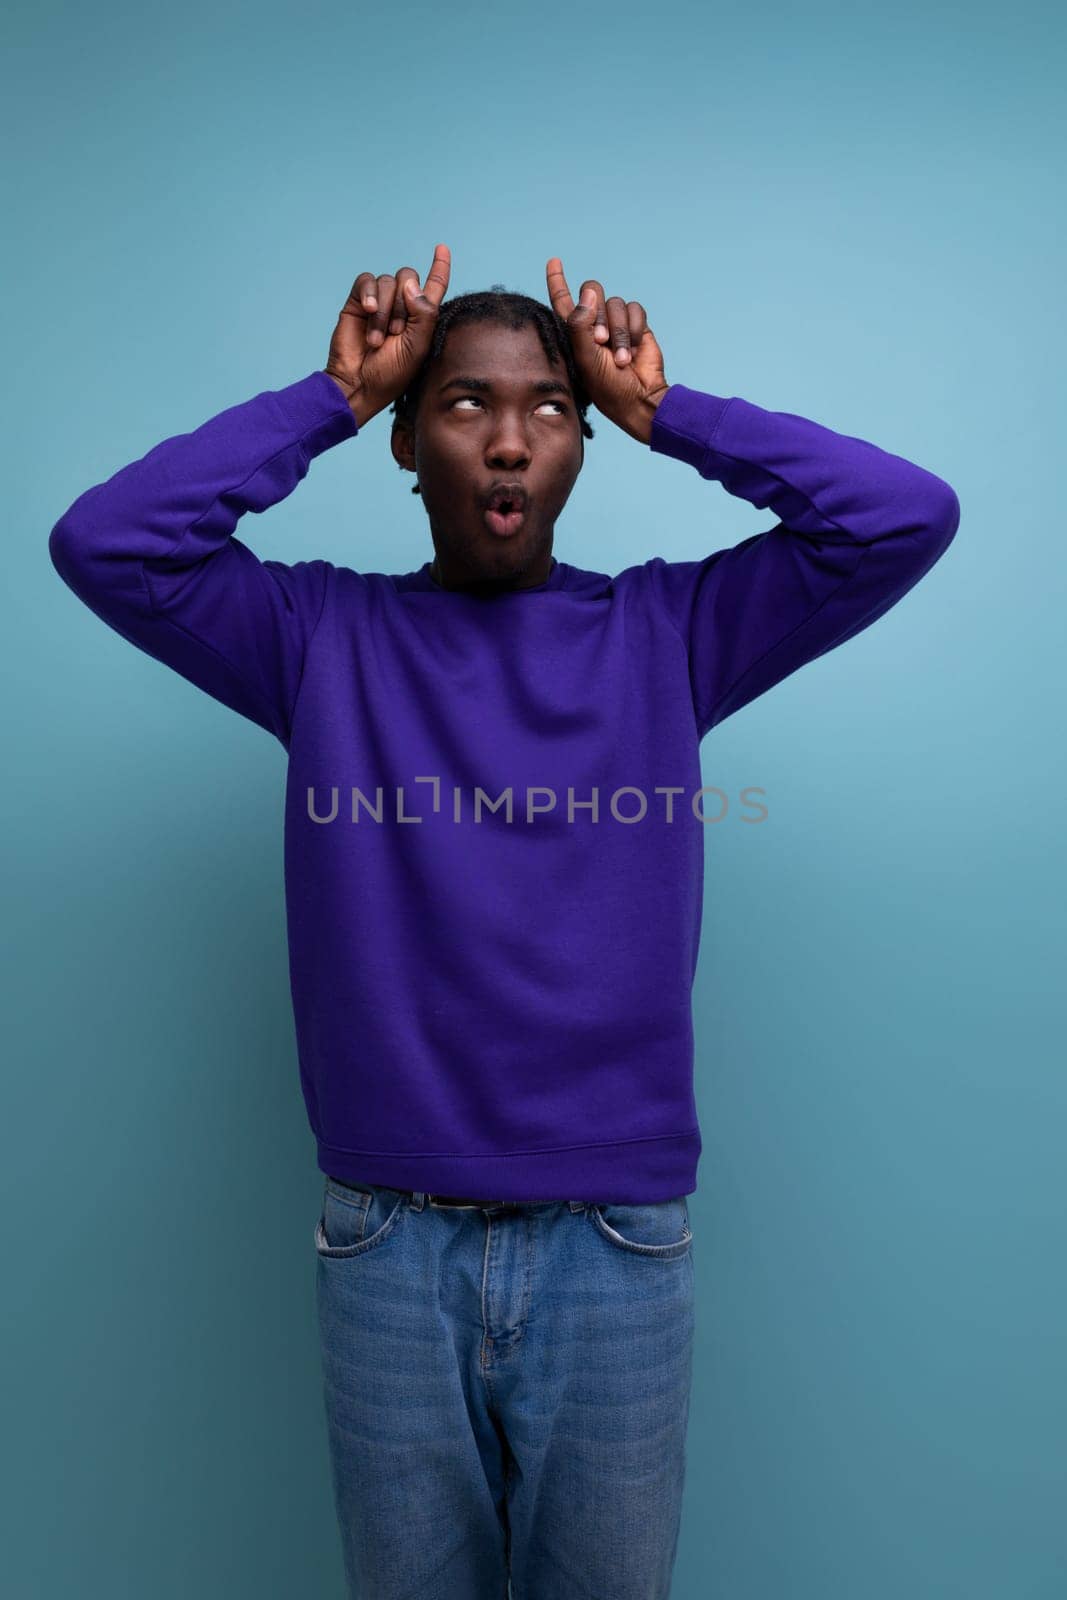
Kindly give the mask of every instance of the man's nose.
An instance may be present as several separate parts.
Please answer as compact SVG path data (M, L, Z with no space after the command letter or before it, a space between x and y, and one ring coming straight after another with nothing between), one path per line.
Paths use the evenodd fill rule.
M486 452L487 460L512 462L528 458L529 446L524 427L517 419L502 418L488 441Z

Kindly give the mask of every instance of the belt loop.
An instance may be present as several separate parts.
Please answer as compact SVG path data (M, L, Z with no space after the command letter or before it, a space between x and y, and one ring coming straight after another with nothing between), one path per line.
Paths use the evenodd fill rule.
M410 1195L410 1202L412 1209L420 1213L424 1207L426 1197L423 1192L413 1191Z

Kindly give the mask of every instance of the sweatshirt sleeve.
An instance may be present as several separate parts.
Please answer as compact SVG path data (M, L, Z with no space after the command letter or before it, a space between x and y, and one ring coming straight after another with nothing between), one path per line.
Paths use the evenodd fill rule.
M338 386L325 372L317 371L282 389L265 391L214 416L193 431L169 438L76 499L50 532L49 553L55 569L80 600L120 635L218 700L278 737L287 748L306 649L324 602L330 564L319 559L288 564L259 558L233 532L245 512L261 512L286 497L306 475L313 457L358 432L357 422Z
M761 509L769 506L779 519L776 526L699 560L670 562L658 557L644 564L650 584L686 646L699 737L805 664L853 637L886 612L933 566L953 539L961 517L957 494L943 479L895 454L791 413L767 411L739 397L723 398L675 383L667 391L653 416L650 449L677 458Z

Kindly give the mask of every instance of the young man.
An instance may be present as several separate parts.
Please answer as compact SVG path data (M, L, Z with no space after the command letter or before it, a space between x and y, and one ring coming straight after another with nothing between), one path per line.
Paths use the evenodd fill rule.
M351 1593L483 1600L513 1587L514 1600L667 1596L679 1529L693 1334L693 1263L688 1211L701 1144L693 1096L692 995L704 886L700 740L725 717L879 618L929 570L956 534L960 505L946 482L896 455L791 414L669 382L643 307L587 281L575 306L557 257L546 270L551 306L495 290L443 302L451 254L440 244L422 292L414 270L359 276L338 321L325 370L255 397L164 443L79 498L51 532L50 556L72 590L119 633L279 739L289 755L285 842L290 969L303 1091L325 1187L314 1243L333 1482ZM694 562L651 559L613 575L576 568L553 555L554 528L583 463L590 403L638 443L688 465L779 519L766 531ZM392 455L418 478L435 553L419 570L395 576L310 561L262 561L233 534L240 517L286 498L319 453L355 436L393 403Z

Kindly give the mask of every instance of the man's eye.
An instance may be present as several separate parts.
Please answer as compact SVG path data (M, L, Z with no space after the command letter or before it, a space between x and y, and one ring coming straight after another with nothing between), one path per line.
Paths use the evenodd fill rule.
M480 405L483 403L479 397L475 396L461 396L451 403L450 409L463 402L472 402ZM554 405L559 407L561 412L565 413L567 409L566 403L558 400L547 400L541 405Z

